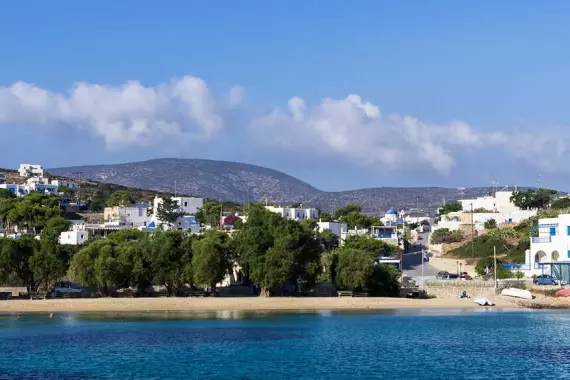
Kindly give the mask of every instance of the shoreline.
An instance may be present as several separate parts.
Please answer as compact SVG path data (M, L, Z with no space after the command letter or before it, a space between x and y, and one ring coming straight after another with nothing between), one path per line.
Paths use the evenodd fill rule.
M195 312L208 311L308 311L329 310L333 311L352 310L356 311L363 310L416 309L485 309L475 303L470 299L445 298L423 299L372 297L361 298L339 297L284 298L244 297L196 298L170 298L119 298L73 299L29 300L8 300L0 301L0 313L71 312L137 312L180 311ZM523 306L497 297L494 301L497 305L487 309L515 309Z

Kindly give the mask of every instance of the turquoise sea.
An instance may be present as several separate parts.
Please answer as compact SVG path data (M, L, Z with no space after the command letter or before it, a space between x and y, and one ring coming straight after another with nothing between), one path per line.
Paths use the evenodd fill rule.
M226 312L193 314L187 313L97 314L54 314L51 319L48 314L0 314L0 379L307 379L561 379L570 377L570 313L558 311L506 311L481 309L473 311L449 310L417 310L352 313L337 312L285 313L252 313Z

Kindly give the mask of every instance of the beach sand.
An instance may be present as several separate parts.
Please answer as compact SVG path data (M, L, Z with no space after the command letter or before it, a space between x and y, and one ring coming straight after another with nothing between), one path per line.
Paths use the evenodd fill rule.
M283 298L247 297L223 298L114 298L80 299L24 300L10 300L0 301L0 312L109 312L174 311L211 311L236 310L251 311L262 310L266 311L277 310L285 311L304 310L346 310L389 309L409 309L413 308L424 309L481 308L470 299L445 298L425 299L387 298L364 297L360 298L342 297ZM497 298L493 300L499 308L513 308L518 307L511 302Z

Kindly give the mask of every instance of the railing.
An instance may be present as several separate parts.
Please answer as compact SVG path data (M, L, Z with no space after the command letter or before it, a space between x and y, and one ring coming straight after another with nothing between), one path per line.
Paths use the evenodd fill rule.
M532 237L532 243L549 243L552 241L551 236L541 236L537 237Z
M529 264L502 264L502 267L509 270L514 271L520 270L521 271L529 270L531 269L531 265Z

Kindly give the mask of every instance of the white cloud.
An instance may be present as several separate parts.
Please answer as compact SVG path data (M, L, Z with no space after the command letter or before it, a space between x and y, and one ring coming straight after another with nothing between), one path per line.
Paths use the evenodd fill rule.
M205 140L213 138L224 128L223 106L211 93L206 83L200 78L188 76L152 87L146 87L137 81L130 81L120 86L112 86L83 83L77 83L65 94L52 92L28 83L18 82L9 87L0 87L0 124L49 125L66 125L89 130L105 139L107 146L111 148L128 145L144 146L154 144L165 139L183 141ZM230 91L230 98L235 106L244 97L242 92L233 87Z
M275 109L267 115L255 119L251 125L252 132L264 142L272 145L303 152L341 155L355 162L372 165L378 165L384 168L395 168L413 164L427 164L439 172L446 175L450 173L455 164L454 154L457 150L467 148L481 148L505 144L510 140L503 133L497 132L488 133L477 131L464 122L454 121L443 124L430 124L409 116L392 115L384 116L378 107L368 102L363 102L359 95L350 95L344 99L338 100L325 98L318 106L308 109L303 99L296 97L289 99L288 112L281 109Z

